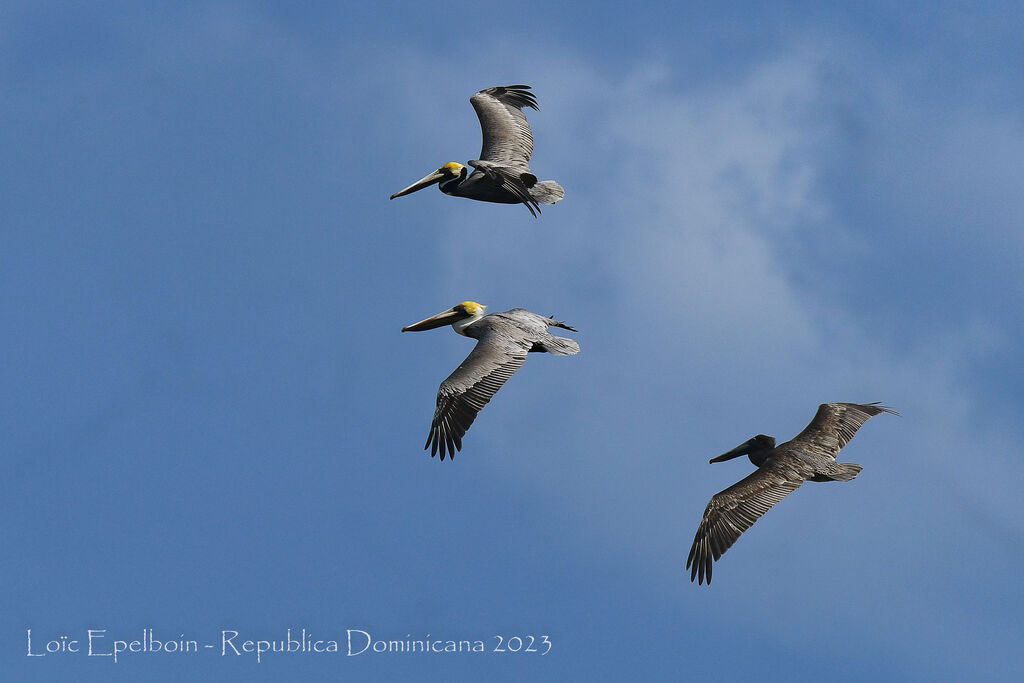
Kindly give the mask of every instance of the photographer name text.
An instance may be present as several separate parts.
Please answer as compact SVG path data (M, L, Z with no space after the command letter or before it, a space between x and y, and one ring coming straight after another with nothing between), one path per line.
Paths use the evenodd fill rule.
M64 633L43 635L26 628L27 657L33 658L75 656L108 658L115 663L126 657L144 655L169 656L196 656L206 653L222 656L253 657L258 664L267 656L282 654L343 654L347 657L377 654L508 654L545 655L553 648L549 635L495 635L480 639L450 639L433 637L428 633L421 638L406 634L404 638L376 638L367 630L348 628L340 638L324 638L305 628L295 629L287 628L280 638L250 638L233 629L223 629L215 640L188 638L183 632L176 635L155 634L153 628L143 628L135 638L113 637L106 628L96 628L77 635Z

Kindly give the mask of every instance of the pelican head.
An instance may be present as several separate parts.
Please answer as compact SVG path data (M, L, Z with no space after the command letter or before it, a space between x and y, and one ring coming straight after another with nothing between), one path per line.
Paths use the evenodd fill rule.
M450 181L460 179L464 177L466 173L466 166L455 162L448 162L435 171L429 174L415 183L404 189L390 196L390 199L403 196L412 193L436 183L441 184L442 190L444 184Z
M450 309L411 325L402 328L402 332L411 331L423 331L433 329L450 324L457 333L464 335L464 329L484 316L487 307L473 301L464 301Z
M758 466L764 462L764 458L769 452L775 448L776 441L773 437L759 434L729 451L721 455L711 459L709 463L723 462L746 454L754 465Z

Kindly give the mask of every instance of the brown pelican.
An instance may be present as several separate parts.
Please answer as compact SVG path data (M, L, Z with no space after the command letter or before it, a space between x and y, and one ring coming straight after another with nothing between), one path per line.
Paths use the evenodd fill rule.
M529 352L546 352L561 356L577 354L580 349L576 341L551 335L546 329L550 326L577 331L565 323L518 308L504 312L483 315L487 307L472 301L465 301L450 309L412 325L402 328L403 332L428 330L450 324L458 334L478 339L474 349L452 374L441 384L437 395L435 412L424 449L431 447L431 458L440 450L442 460L460 450L463 437L480 410L525 361Z
M760 435L709 461L713 464L746 454L758 470L726 489L714 495L707 506L687 558L686 569L691 569L691 580L711 582L713 560L717 561L742 533L774 505L805 482L850 481L863 469L857 464L835 462L839 451L852 439L856 432L870 417L882 413L899 414L890 408L878 404L826 403L820 405L812 422L795 438L777 447L773 437Z
M530 172L528 164L533 150L532 134L522 107L540 108L528 85L510 85L488 88L477 92L470 99L480 121L483 137L480 159L467 162L475 169L468 177L465 165L454 162L447 163L410 186L392 195L390 199L406 195L439 182L440 191L448 195L496 203L523 203L535 218L540 210L539 204L553 204L563 198L564 190L557 182L550 180L540 181Z

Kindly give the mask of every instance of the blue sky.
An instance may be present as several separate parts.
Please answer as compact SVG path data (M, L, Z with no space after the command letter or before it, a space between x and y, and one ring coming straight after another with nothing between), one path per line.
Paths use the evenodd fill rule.
M410 680L760 679L765 680L1011 680L1021 678L1022 472L1024 216L1024 17L1019 9L934 4L753 4L560 7L435 4L106 3L12 3L0 8L0 318L0 430L5 458L0 595L5 673L27 680ZM711 587L691 585L682 565L707 499L751 470L745 459L710 467L709 459L759 432L790 439L825 401L880 400L903 413L871 420L840 456L865 468L852 484L809 484L772 510L717 564ZM519 306L574 324L582 352L573 358L533 357L481 414L452 463L422 453L438 384L472 348L449 330L401 335L400 328L468 298L500 311ZM533 170L564 185L567 198L534 221L525 209L449 198L432 189L390 203L386 197L444 163L477 157L480 131L467 97L484 86L530 83L542 108L529 114L536 142ZM342 642L349 628L383 639L483 639L548 635L549 654L287 654L219 656L224 629L251 640L281 640L289 628ZM217 644L199 655L27 656L26 630L37 644L102 628L110 640L142 636Z

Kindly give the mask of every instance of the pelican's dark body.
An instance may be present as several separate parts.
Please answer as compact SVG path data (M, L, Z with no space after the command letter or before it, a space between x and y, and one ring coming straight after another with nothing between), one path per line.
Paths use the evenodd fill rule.
M821 403L813 421L795 438L776 447L774 437L758 435L729 452L712 459L712 463L746 455L758 470L726 489L714 495L706 508L687 558L686 568L691 570L691 581L711 582L713 563L765 512L804 482L849 481L856 477L862 469L860 465L835 461L839 452L870 417L882 413L897 414L892 409L878 404Z
M538 203L555 203L546 200L540 195L534 196L533 188L537 188L538 181L532 174L520 174L519 181L523 183L529 195L529 200L524 201L522 194L503 185L497 171L490 175L478 169L467 175L467 168L463 166L457 177L439 183L439 190L446 195L494 203L513 204L526 203L528 208ZM469 161L469 166L479 166L481 161ZM528 176L524 182L522 175Z

